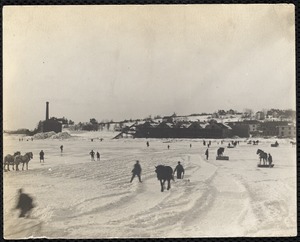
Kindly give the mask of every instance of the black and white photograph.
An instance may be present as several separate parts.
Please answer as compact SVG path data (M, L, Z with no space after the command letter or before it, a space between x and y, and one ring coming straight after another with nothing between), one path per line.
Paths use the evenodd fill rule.
M295 6L291 4L184 4L154 5L17 5L3 7L3 233L5 239L47 238L52 239L165 238L274 237L297 236L297 181L295 15Z

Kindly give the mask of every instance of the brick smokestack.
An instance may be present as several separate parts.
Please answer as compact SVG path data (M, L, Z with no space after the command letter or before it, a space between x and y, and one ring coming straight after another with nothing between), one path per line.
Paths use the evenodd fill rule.
M46 102L46 120L50 119L49 118L49 102Z

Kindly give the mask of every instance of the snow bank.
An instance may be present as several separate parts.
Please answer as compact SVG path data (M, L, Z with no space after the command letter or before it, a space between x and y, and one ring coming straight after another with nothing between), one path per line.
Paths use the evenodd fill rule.
M51 135L51 139L67 139L71 137L73 137L67 132L60 132L62 133L58 133L52 136Z
M47 138L56 139L66 139L71 137L71 136L68 132L64 132L56 133L53 131L50 132L40 133L35 134L33 137L35 139L49 139Z
M35 139L45 139L49 138L54 135L57 134L53 131L50 132L40 133L35 134L33 137Z
M121 132L115 131L70 131L70 133L72 136L73 137L80 138L84 140L89 140L91 139L98 140L96 139L100 140L101 138L107 140L107 139L111 139Z

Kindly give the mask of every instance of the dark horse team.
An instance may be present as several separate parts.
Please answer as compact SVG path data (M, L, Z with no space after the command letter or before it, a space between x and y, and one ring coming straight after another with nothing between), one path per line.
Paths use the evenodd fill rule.
M33 153L31 152L26 153L25 155L20 155L22 154L18 151L13 154L15 155L11 155L9 154L4 157L4 161L3 166L4 171L10 171L9 165L10 167L10 164L13 168L14 171L14 167L16 167L16 171L20 170L19 169L19 164L23 163L22 164L22 170L24 170L24 165L26 165L26 170L28 170L28 164L31 159L33 159ZM6 168L7 166L7 170Z

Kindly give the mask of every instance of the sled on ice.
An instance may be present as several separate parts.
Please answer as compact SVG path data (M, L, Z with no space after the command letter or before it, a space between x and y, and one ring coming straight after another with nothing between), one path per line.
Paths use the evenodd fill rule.
M220 147L217 151L216 161L217 160L229 160L229 156L224 156L223 153L225 149L226 148Z
M256 166L263 168L270 168L274 167L274 164L269 165L265 164L259 164Z
M218 156L217 155L216 160L229 160L229 156Z
M276 141L274 144L271 144L271 147L278 147L279 145L280 144Z

